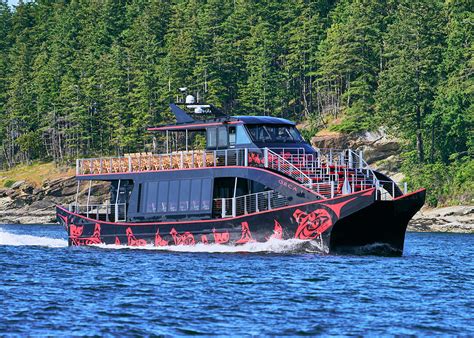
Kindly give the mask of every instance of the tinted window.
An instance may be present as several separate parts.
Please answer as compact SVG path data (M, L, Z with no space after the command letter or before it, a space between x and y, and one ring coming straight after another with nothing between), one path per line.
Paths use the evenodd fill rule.
M219 127L218 130L218 146L219 148L228 146L228 141L227 128L225 127Z
M229 130L229 145L234 146L236 142L236 127L230 127Z
M190 191L191 181L189 180L184 180L180 182L179 201L179 211L187 211L189 208L189 201Z
M190 206L190 210L195 211L196 211L200 209L201 189L201 180L199 179L193 179L191 185L191 191L190 202L191 200Z
M211 180L209 179L203 179L202 185L201 198L201 210L210 210L211 194Z
M248 125L247 127L251 136L255 141L260 142L298 142L303 141L299 133L295 127L287 125Z
M170 181L169 190L168 207L168 211L173 212L177 211L178 209L178 203L179 193L178 195L179 189L179 181Z
M157 202L158 208L158 212L165 212L167 211L168 197L168 190L169 182L167 181L162 181L159 183L158 198L158 204Z
M207 130L207 147L210 148L216 148L217 144L217 128L210 128L208 129Z
M251 141L250 138L249 138L244 126L242 125L240 125L236 127L236 143L240 145L244 144L248 144L252 142Z
M158 183L156 182L150 182L146 184L146 208L145 212L148 213L152 213L157 212L156 195L157 197Z

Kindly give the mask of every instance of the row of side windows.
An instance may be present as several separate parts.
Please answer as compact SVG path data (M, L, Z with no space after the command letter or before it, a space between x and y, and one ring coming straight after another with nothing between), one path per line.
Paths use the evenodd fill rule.
M143 183L141 191L141 212L146 213L171 213L193 211L210 211L212 190L211 179L188 179L186 180L175 180Z

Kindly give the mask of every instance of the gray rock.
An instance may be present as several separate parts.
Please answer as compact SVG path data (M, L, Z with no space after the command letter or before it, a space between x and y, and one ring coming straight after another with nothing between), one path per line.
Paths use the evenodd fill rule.
M12 184L13 185L9 188L13 189L17 189L21 187L19 186L21 186L26 182L23 180L19 181L18 181Z

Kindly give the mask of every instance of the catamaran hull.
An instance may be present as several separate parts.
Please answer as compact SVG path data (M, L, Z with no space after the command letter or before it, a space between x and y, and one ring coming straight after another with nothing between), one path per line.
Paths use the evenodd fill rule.
M403 240L407 222L419 208L419 198L382 203L375 200L375 188L327 200L322 200L270 210L243 216L230 218L173 222L143 223L114 223L95 220L73 213L62 207L57 207L57 220L68 230L69 245L74 246L108 244L131 246L141 246L150 245L159 246L208 244L239 245L252 242L264 242L274 239L286 240L292 238L315 241L322 252L328 253L353 244L360 245L383 242L394 246L400 255L403 250ZM364 225L363 217L384 219L393 223L394 230L370 232L376 227ZM395 213L402 213L390 221L387 215L381 215L391 209ZM334 229L336 229L336 240L332 239ZM368 223L375 225L375 220ZM375 210L376 214L372 214L371 210ZM361 240L365 235L367 240Z
M415 214L424 204L426 191L423 189L412 193L401 196L392 200L378 200L374 203L351 214L338 221L331 230L331 236L329 246L331 252L340 253L368 253L372 252L388 254L398 256L403 253L404 243L406 230L409 222Z

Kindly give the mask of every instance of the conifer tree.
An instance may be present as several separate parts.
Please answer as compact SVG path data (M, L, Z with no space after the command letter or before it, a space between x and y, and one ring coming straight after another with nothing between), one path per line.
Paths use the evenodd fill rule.
M441 53L443 40L442 29L442 18L439 1L417 0L415 1L401 1L398 7L393 24L390 25L386 38L386 55L388 59L387 68L382 72L378 94L378 110L383 119L402 135L416 144L417 157L420 162L425 162L425 146L426 136L430 134L430 116L433 112L433 102L438 75L437 68L441 60Z
M382 36L387 17L390 13L390 1L369 1L355 0L353 1L342 1L334 13L334 21L327 33L327 37L320 46L320 52L318 58L319 65L317 85L321 96L319 100L322 111L332 111L333 116L337 118L340 111L344 112L346 116L345 124L341 125L340 130L357 131L373 127L374 99L374 94L377 87L378 74L381 68Z
M443 54L443 62L441 66L442 80L438 85L437 96L434 103L434 111L432 124L437 124L438 128L432 136L433 140L431 146L432 152L436 153L445 164L450 160L474 155L474 78L472 72L474 68L474 4L470 1L455 0L445 2L445 11L448 17L446 28L447 38L447 46Z

